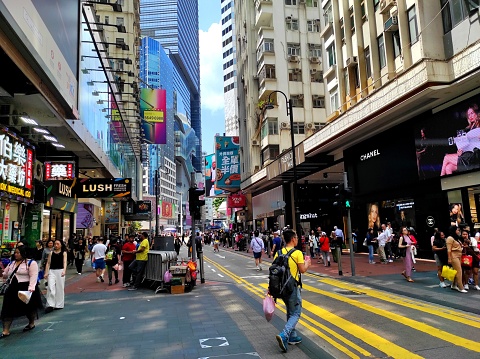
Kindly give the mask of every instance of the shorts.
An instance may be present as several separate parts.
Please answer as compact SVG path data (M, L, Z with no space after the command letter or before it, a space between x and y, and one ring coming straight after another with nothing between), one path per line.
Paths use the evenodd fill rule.
M256 259L257 259L261 258L262 252L253 252L255 260Z
M443 266L443 264L440 259L438 255L435 252L434 254L434 258L437 266Z
M106 266L104 258L98 258L100 259L95 259L95 269L105 269Z

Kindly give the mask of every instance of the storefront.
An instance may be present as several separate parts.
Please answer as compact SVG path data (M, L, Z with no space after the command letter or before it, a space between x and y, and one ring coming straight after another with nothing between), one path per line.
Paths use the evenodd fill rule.
M42 240L45 241L48 239L59 239L67 242L74 230L74 215L77 210L77 198L74 191L75 180L52 180L45 181L46 199L42 213Z
M33 167L35 155L35 151L33 147L21 137L0 126L0 241L2 248L12 248L25 234L24 221L27 206L33 202L34 185L33 184Z
M283 195L283 187L280 186L253 197L252 198L252 204L253 216L256 230L263 231L285 226L284 211L285 203Z

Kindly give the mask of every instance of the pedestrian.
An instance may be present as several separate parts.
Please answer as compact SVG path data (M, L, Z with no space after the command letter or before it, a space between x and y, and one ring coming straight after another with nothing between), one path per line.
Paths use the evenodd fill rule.
M414 244L409 235L409 231L407 227L402 227L401 233L398 246L402 251L405 250L404 263L404 270L402 274L408 282L415 282L411 277L412 267L413 269L412 253L410 247Z
M143 280L143 276L148 259L148 253L150 249L148 238L148 232L144 232L140 234L139 243L137 248L135 251L136 256L134 261L130 264L129 268L130 268L135 278L134 283L128 290L131 291L137 290Z
M375 264L374 257L374 245L376 241L376 237L375 237L373 228L369 228L366 235L366 242L369 253L369 264Z
M43 252L44 248L42 242L42 241L38 240L40 241L36 241L36 246L33 251L32 254L32 258L37 262L38 268L40 268L43 256Z
M315 258L315 252L317 245L317 240L313 229L312 228L308 241L309 245L310 253L311 258Z
M130 268L130 264L132 263L135 258L135 254L136 248L135 244L133 243L134 239L134 234L129 235L127 240L122 247L122 250L123 274L122 280L124 288L129 287L131 283L132 272Z
M444 233L436 229L433 240L432 245L432 249L434 253L434 257L437 267L437 275L440 281L439 286L442 288L446 288L448 284L445 284L445 280L442 274L443 265L447 265L448 261L447 249L445 237Z
M460 230L455 224L449 228L449 235L446 240L448 260L448 264L452 266L457 272L451 287L452 290L456 290L462 293L466 293L468 292L464 289L462 275L461 258L463 251L463 244L461 240L460 234Z
M46 242L42 255L42 259L40 269L41 270L45 273L45 269L46 265L49 255L53 250L54 244L54 240L50 239ZM45 284L46 288L48 286L48 282L44 276L45 280Z
M331 231L329 239L330 246L330 250L332 254L333 259L335 263L338 261L336 247L337 243L336 238L335 231Z
M411 228L408 228L408 234L412 242L412 244L410 247L411 254L413 265L412 270L415 271L416 271L415 267L416 261L415 256L417 255L417 251L416 247L417 245L417 241L415 237L415 231L413 227L409 227Z
M293 345L301 343L302 339L297 333L295 328L300 318L302 309L301 286L301 273L305 273L311 264L310 260L305 261L303 254L300 250L293 250L288 260L289 268L291 275L295 280L295 286L293 292L288 296L282 299L286 307L287 321L283 330L276 337L278 343L283 352L287 352L289 344ZM298 238L296 232L290 229L283 231L283 235L286 245L282 250L283 255L287 253L298 245Z
M75 264L77 271L77 275L81 275L83 271L83 267L85 259L85 257L86 247L84 243L83 238L80 238L76 244L74 246L74 252Z
M77 241L76 238L76 234L72 234L69 238L67 243L67 247L68 251L67 256L68 265L74 265L74 258L75 260L74 252L74 248Z
M380 259L381 264L385 264L389 263L387 261L385 249L386 243L388 239L388 232L385 231L386 227L383 223L381 227L382 229L378 231L377 240L378 247L377 248L377 253Z
M250 246L252 250L254 256L256 268L257 271L261 271L262 269L261 265L262 261L262 251L264 251L264 244L263 240L259 237L259 232L257 229L254 233L254 237L252 239Z
M323 260L324 266L326 267L331 265L330 262L330 248L329 239L324 231L320 233L319 244L321 253Z
M3 326L3 330L0 336L0 339L10 336L10 328L14 318L25 315L29 321L28 325L23 328L23 332L29 331L35 328L35 319L38 318L38 309L42 308L41 294L37 284L38 274L38 266L35 260L27 259L27 251L25 246L15 249L14 254L14 259L5 269L3 273L3 279L10 279L10 284L3 298L2 310L0 315ZM27 304L20 300L18 294L19 291L28 291L32 294L30 300Z
M275 255L275 253L282 249L282 240L280 236L280 230L278 230L274 232L274 236L272 242L272 248L271 252L274 257Z
M46 295L47 307L45 311L47 314L55 309L64 309L64 298L65 278L67 266L67 250L64 242L58 239L54 243L54 249L49 255L46 266L44 276L47 281L48 278L47 297Z
M113 285L112 284L112 271L115 277L115 284L119 283L118 274L118 267L120 260L120 256L121 252L118 250L117 243L117 239L113 238L110 242L107 248L108 248L105 257L105 263L108 269L109 286Z
M92 262L94 263L96 272L96 282L104 282L104 274L106 266L105 261L105 257L107 250L107 246L104 245L103 241L104 241L103 237L99 237L96 244L93 247L91 252Z

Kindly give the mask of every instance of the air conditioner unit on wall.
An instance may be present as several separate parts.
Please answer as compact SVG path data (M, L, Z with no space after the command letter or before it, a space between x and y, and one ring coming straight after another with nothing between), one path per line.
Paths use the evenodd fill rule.
M258 146L259 145L259 141L255 140L252 140L252 146Z
M380 8L379 12L382 14L383 14L389 11L391 7L396 6L396 2L393 0L381 0L380 3Z
M293 17L289 16L285 18L286 23L291 23L292 19L292 18Z
M291 62L299 62L299 57L296 55L291 55L288 57L288 61Z
M300 100L303 100L304 99L304 95L302 94L300 94L296 97Z
M306 128L310 130L314 129L314 127L315 127L313 123L307 123L306 126Z
M288 129L290 128L290 124L287 122L281 122L281 129Z
M309 59L311 63L318 63L320 62L320 58L316 56L311 56L313 57L309 57L311 58Z
M310 69L310 74L312 75L316 74L317 70L318 69Z
M301 69L297 68L295 68L294 70L293 68L293 73L296 74L297 74L301 73Z
M352 56L352 57L347 58L346 62L346 66L348 67L352 67L357 65L358 61L356 56Z
M398 29L398 16L392 16L385 22L384 27L384 31L387 32L391 31L391 32L399 30Z

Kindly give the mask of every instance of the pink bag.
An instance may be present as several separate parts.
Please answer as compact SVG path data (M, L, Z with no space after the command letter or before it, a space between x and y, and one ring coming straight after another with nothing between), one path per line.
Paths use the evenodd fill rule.
M169 270L167 270L164 275L164 281L165 283L169 283L171 281L172 277L172 275Z
M273 298L268 292L267 294L263 301L263 309L265 316L266 320L269 321L271 320L274 314L275 307L275 303Z

